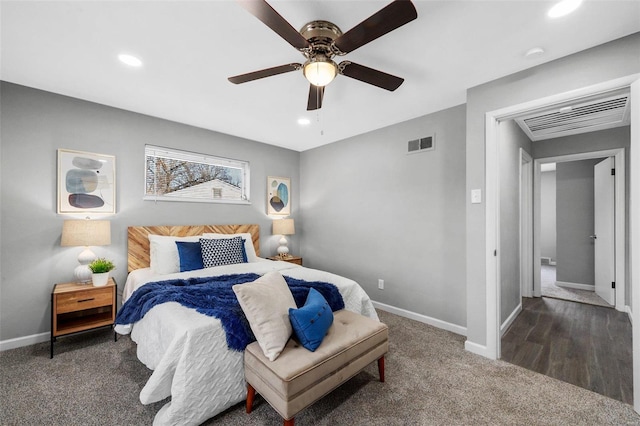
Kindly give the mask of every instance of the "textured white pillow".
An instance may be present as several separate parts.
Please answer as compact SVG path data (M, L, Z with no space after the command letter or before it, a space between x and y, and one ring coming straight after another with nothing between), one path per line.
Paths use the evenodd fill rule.
M250 233L225 234L213 233L205 233L201 236L204 238L212 238L217 239L228 238L232 238L240 236L245 240L244 243L245 250L247 257L247 262L255 262L259 260L254 247L251 235Z
M149 234L148 236L150 243L150 267L153 272L159 274L168 274L180 272L180 261L176 241L195 242L199 242L200 236L186 237L182 237L162 236Z
M282 351L287 343L292 333L292 328L289 317L289 308L297 309L294 298L283 276L279 272L275 271L266 274L251 283L237 284L232 287L237 297L241 307L264 354L270 361L274 361Z

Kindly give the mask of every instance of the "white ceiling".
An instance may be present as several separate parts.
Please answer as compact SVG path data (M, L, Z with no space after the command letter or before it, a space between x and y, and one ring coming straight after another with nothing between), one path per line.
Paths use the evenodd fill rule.
M1 1L1 75L3 80L301 151L464 103L467 88L640 31L640 1L588 0L572 15L553 20L545 16L553 1L415 1L418 19L364 46L343 58L405 78L404 84L392 93L340 75L326 89L323 106L318 112L306 112L308 84L299 71L238 85L230 84L226 77L292 62L304 62L302 55L234 1ZM330 20L346 31L386 5L390 0L326 1L270 1L271 5L297 29L313 19ZM128 68L117 60L118 53L133 53L145 62L141 69ZM523 56L532 47L542 47L547 53L533 57ZM312 123L305 127L296 124L300 117L308 117Z

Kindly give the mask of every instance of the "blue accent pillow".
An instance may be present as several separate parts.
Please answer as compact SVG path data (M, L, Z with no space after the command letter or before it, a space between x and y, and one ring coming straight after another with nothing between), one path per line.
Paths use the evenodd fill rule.
M243 237L242 239L242 251L243 263L248 263L248 260L245 247L246 240Z
M304 306L298 309L289 308L289 317L294 332L301 344L307 349L313 352L319 347L323 339L333 322L333 313L328 303L322 295L322 294L311 287Z
M200 242L186 242L176 241L180 263L180 272L202 269L204 268L203 264L201 246Z
M202 261L205 268L233 264L246 263L246 254L244 247L243 238L239 237L220 239L211 239L201 238L200 242L202 253Z

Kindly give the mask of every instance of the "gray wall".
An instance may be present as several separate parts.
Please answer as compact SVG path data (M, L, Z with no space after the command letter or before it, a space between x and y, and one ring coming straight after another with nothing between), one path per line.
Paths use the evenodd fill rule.
M640 72L640 56L636 54L640 49L640 32L630 36L599 46L472 88L467 91L466 184L466 195L467 203L466 216L467 242L466 246L467 302L467 335L469 343L481 346L486 345L487 328L486 307L486 257L485 204L470 204L470 190L477 188L485 190L485 164L483 160L485 152L485 114L498 109L589 86Z
M630 284L629 216L630 172L630 157L629 153L630 147L630 126L625 126L616 128L583 134L536 142L533 145L533 150L534 158L542 158L581 153L605 150L619 148L624 148L626 153L625 158L625 168L627 172L625 178L625 187L627 203L625 209L625 226L627 230L625 243L626 247L626 274L627 280L625 290L626 305L631 306L631 298L632 290ZM563 281L559 278L556 279Z
M304 218L302 229L302 251L306 265L344 275L358 281L374 300L464 327L467 322L465 314L465 221L464 186L465 106L463 105L301 153L301 195ZM407 141L436 133L435 150L407 155ZM376 283L379 278L385 280L385 290L379 290Z
M520 271L520 167L520 147L531 156L531 142L514 120L510 120L500 123L498 139L499 143L500 205L500 257L501 325L508 318L521 302Z
M60 247L60 237L64 216L56 214L56 149L62 148L116 155L117 181L117 214L109 218L112 222L112 245L93 249L97 255L112 258L116 264L115 277L121 290L126 278L126 228L133 225L255 223L261 226L261 256L274 255L278 238L271 235L271 220L266 215L266 176L271 175L292 177L292 217L298 218L299 204L299 153L252 141L3 82L0 87L2 119L1 138L1 219L0 341L45 332L50 329L50 294L54 283L72 281L79 248ZM251 161L251 205L163 202L143 201L144 143ZM290 236L290 245L294 254L298 249L298 236Z
M540 183L541 187L540 195L541 199L540 212L541 216L540 243L540 251L542 257L547 257L555 261L557 257L556 239L556 171L547 171L541 173L541 179Z
M588 237L594 233L594 166L603 159L590 159L586 160L558 163L556 173L556 200L557 212L556 216L557 238L557 259L556 280L564 282L589 285L595 285L594 270L594 242Z

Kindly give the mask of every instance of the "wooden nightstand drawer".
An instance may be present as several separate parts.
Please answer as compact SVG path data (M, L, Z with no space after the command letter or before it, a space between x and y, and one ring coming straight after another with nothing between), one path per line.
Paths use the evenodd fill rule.
M113 303L113 288L97 288L89 290L70 292L56 295L56 313L60 314L99 307L106 306L111 306Z

